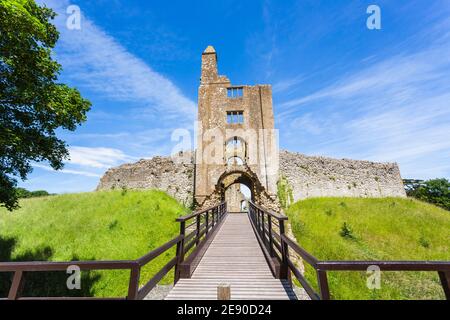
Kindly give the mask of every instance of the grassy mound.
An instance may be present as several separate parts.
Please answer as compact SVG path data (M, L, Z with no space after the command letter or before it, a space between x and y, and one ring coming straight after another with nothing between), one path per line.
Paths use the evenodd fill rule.
M179 230L175 219L188 211L176 201L161 191L125 191L119 191L72 194L20 201L21 209L12 213L0 208L0 262L13 261L37 261L116 260L126 260L138 258L168 241L177 235ZM86 296L111 297L126 296L130 271L102 271L98 272L82 272L81 292L66 290L67 273L55 273L29 274L26 278L24 295L40 296L44 295L57 296ZM166 263L174 256L174 249L142 269L141 282L146 282ZM0 273L0 297L6 296L10 280L10 274ZM170 282L172 274L164 281Z
M287 212L292 224L293 231L300 245L320 260L450 260L450 216L449 212L434 206L411 199L388 198L382 199L320 198L296 202ZM383 272L381 279L381 288L377 290L368 290L366 283L368 275L364 272L329 272L329 279L332 298L337 299L444 299L437 273ZM316 275L312 268L306 264L306 274L308 281L317 287Z

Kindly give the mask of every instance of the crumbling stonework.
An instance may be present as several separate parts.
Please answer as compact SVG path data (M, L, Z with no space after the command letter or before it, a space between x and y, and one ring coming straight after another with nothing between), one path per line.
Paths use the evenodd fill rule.
M128 164L108 170L99 183L98 190L106 190L115 188L146 189L159 189L165 191L187 206L191 206L195 201L199 208L212 207L225 200L234 201L231 205L233 210L238 210L241 199L237 184L244 184L251 190L253 201L272 211L279 211L281 206L287 206L290 202L312 197L333 197L337 196L354 197L406 197L405 192L397 164L312 157L285 151L279 153L274 125L274 117L272 105L272 90L270 85L233 85L227 77L219 75L217 54L214 48L209 46L202 55L201 79L198 100L198 124L197 149L194 153L189 152L179 154L175 161L171 158L157 157L150 160L142 160L134 164ZM277 199L277 180L279 193L286 199Z
M302 154L284 151L280 153L280 176L286 180L291 188L294 201L314 197L406 197L398 166L394 163L379 163L364 161L307 156ZM195 168L193 163L181 164L169 157L156 157L149 160L142 160L134 164L127 164L108 170L101 179L97 190L105 190L125 188L134 189L158 189L166 192L187 206L191 206L194 198L194 174ZM258 203L276 212L278 206L277 201L273 200L262 190L254 190L261 193L257 197ZM206 201L205 206L212 206L221 201L220 190L228 185L232 185L233 181L224 181L226 186L217 185L217 189ZM234 176L225 170L225 179L230 179ZM234 170L229 168L230 173ZM239 175L235 177L241 179Z
M286 151L280 152L280 175L284 176L292 188L294 201L307 198L318 197L406 197L398 165L394 163L377 163L373 162L344 159L335 159L323 157L314 157Z
M114 168L109 169L101 179L97 190L107 190L124 188L133 189L158 189L166 192L189 208L193 204L194 184L194 163L183 164L176 161L169 157L156 157L148 160L142 160L133 164L127 164Z
M238 180L234 176L239 172L246 184L251 190L258 184L271 198L276 196L276 183L278 179L278 152L274 127L274 118L272 104L272 90L270 85L233 85L226 76L219 75L217 53L213 47L209 46L202 55L201 79L198 96L198 131L196 157L196 176L195 195L196 201L204 207L213 199L217 198L213 194L224 177L223 173L228 170L228 165L238 161L242 168L233 172L233 179ZM244 163L253 174L250 179L245 179ZM222 201L226 199L225 190L232 184L227 184L226 188L220 189Z

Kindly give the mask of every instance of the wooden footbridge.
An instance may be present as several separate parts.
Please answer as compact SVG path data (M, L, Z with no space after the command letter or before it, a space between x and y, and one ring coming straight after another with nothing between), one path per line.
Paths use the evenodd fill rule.
M180 224L180 234L172 240L137 260L121 261L26 262L0 263L0 272L12 273L9 293L6 299L25 300L98 299L94 297L71 298L57 297L23 297L22 293L26 280L26 274L34 272L67 272L68 268L75 266L82 271L95 270L130 270L128 292L126 297L113 299L143 300L170 271L174 269L174 286L166 299L171 300L210 300L217 299L218 287L225 286L230 288L232 300L246 299L257 300L296 299L292 286L291 276L295 277L312 300L327 300L331 298L330 289L328 285L327 272L334 271L366 271L370 267L376 266L382 271L420 271L437 272L446 298L450 301L450 261L320 261L303 249L285 234L285 225L287 217L268 211L250 202L249 212L244 214L227 214L227 203L177 219ZM141 279L141 269L173 248L177 248L174 257L148 281ZM296 254L303 262L312 266L317 274L317 283L318 291L308 282L291 257Z
M230 214L225 217L222 225L190 278L180 279L168 296L167 300L209 300L217 298L217 288L222 284L229 285L231 290L231 299L236 300L248 299L252 300L269 299L296 299L296 297L288 280L275 279L256 238L247 214Z

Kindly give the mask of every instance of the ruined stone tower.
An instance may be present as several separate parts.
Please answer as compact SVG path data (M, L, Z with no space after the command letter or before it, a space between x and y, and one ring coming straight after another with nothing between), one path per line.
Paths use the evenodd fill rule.
M267 85L249 86L232 84L227 77L218 75L217 54L213 47L208 47L202 55L201 83L199 88L198 109L198 124L197 147L193 161L192 153L182 153L182 161L178 161L178 154L174 157L157 157L109 169L101 179L97 189L104 190L121 188L140 189L158 189L166 192L187 206L192 206L195 199L200 208L210 207L225 199L229 203L229 211L238 211L245 205L240 186L245 185L250 189L253 200L268 209L275 211L280 209L276 197L278 174L282 175L283 181L289 191L287 196L291 202L313 197L406 197L399 168L396 163L378 163L345 159L336 159L321 157L314 157L286 151L278 152L278 143L274 123L271 86Z
M246 185L251 191L253 200L266 203L275 199L278 176L278 163L279 159L277 135L274 129L274 118L272 104L272 90L270 85L233 85L227 77L219 75L217 53L213 47L209 46L202 55L201 81L198 95L198 137L196 159L195 199L200 204L204 204L210 200L208 204L225 199L227 189L237 183Z

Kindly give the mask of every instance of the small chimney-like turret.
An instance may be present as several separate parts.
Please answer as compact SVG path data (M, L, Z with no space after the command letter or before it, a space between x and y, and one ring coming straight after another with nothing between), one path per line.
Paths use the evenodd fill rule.
M218 77L217 56L217 54L213 46L208 46L202 55L202 68L201 83L204 84L213 82L217 81Z

